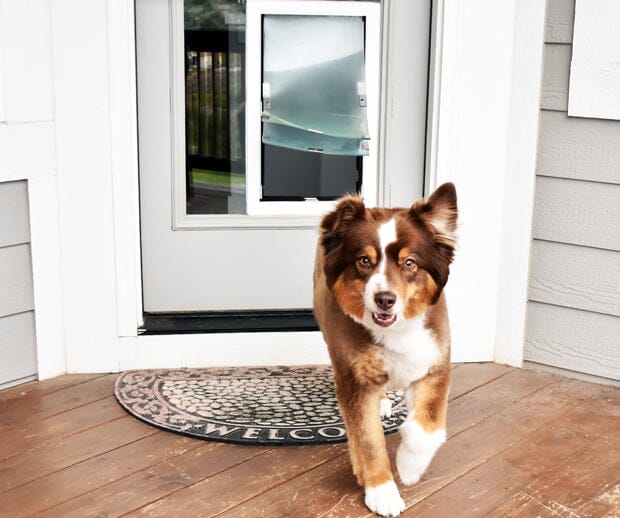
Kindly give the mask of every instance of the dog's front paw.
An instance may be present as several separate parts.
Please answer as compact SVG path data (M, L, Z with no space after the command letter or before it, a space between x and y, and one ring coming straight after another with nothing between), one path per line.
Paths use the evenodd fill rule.
M418 423L409 418L401 428L402 441L397 451L396 460L397 468L402 482L406 485L412 485L418 482L428 467L438 448L445 442L446 438L445 430L439 429L431 433L425 432Z
M365 488L365 504L370 510L382 516L389 517L395 517L405 510L405 503L401 497L394 481L390 481L378 486Z

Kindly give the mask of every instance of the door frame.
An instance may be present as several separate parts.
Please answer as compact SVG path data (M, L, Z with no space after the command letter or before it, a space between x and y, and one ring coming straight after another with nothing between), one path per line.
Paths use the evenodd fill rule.
M491 0L468 4L438 0L434 4L427 168L427 191L446 179L456 181L468 233L462 243L449 287L457 302L461 291L477 309L467 314L451 313L454 340L482 340L483 349L453 357L453 361L500 361L520 366L522 359L534 178L545 5L538 0L502 3ZM134 21L133 0L107 2L107 25L89 17L90 43L89 55L94 63L108 63L109 99L105 105L108 115L97 119L109 136L111 195L95 199L92 214L84 214L73 184L66 180L58 182L61 260L63 273L64 336L67 372L107 372L131 368L288 363L326 363L328 358L319 333L258 333L139 336L137 330L142 320L138 182ZM57 138L57 161L62 164L61 179L101 173L85 171L75 155L82 152L70 144L82 131L74 103L94 112L101 109L86 90L71 106L57 106L56 117L64 122ZM74 27L63 15L78 25L84 21L63 6L53 4L51 8L52 20L67 20L55 25L54 61L69 63L74 43ZM467 277L481 270L479 243L483 243L489 264L482 293L468 292ZM387 25L399 22L395 13L410 0L385 0L383 10ZM467 108L480 103L481 93L475 87L488 80L492 86L484 94L487 103L474 119L465 117ZM55 87L71 89L72 67L55 70ZM39 338L39 358L48 363L58 362L58 352L46 346L47 339ZM497 146L492 157L475 156L468 151L486 139ZM82 282L96 272L113 281L114 286ZM50 204L40 203L30 209L37 219L49 214ZM396 130L384 110L381 116L384 135ZM484 61L487 54L505 59L499 70ZM36 311L53 315L55 307L37 304ZM46 259L33 253L35 268ZM66 224L72 217L81 219L80 225ZM99 209L112 215L109 219L100 217ZM504 195L515 191L522 193L518 198ZM484 194L479 189L481 182L488 182ZM495 169L493 182L485 171ZM84 241L91 243L92 249L84 251ZM382 166L393 157L381 156ZM92 235L101 236L95 241L87 238ZM88 309L78 305L88 300ZM489 222L497 222L489 233ZM476 327L475 336L466 330ZM482 164L485 174L477 176Z

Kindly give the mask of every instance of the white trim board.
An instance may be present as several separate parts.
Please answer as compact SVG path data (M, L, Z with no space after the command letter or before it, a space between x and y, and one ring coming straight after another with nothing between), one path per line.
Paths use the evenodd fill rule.
M432 80L429 121L429 190L446 181L455 181L459 199L459 247L447 288L453 343L466 349L476 348L478 361L498 361L519 366L522 360L527 292L537 138L538 96L541 74L545 5L541 1L499 2L489 0L475 3L439 1L435 7L434 20L436 38L433 45Z
M569 116L620 120L620 32L617 27L620 20L620 3L616 0L576 0L569 92L568 112Z

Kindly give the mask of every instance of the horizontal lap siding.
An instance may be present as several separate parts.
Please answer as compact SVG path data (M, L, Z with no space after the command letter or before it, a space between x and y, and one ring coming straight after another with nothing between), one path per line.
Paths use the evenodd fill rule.
M618 352L618 338L620 334L620 317L557 306L530 302L528 309L528 332L525 349L526 357L536 362L612 379L618 379L620 370L620 356Z
M30 379L36 375L36 354L33 293L27 189L26 181L0 183L0 359L0 388L22 380Z
M613 379L620 379L620 356L617 344L620 330L620 122L568 117L567 111L574 11L574 0L548 0L544 73L541 95L541 112L537 168L537 177L530 279L527 331L524 358L534 362Z
M617 252L537 240L533 244L529 294L530 300L534 301L617 316L620 316L620 260Z

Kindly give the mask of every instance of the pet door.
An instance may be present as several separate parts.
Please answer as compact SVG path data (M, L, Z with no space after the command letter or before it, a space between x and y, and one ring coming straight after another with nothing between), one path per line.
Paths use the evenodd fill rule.
M261 56L251 68L248 62L248 162L251 156L260 166L260 171L248 178L248 213L263 214L310 214L328 210L330 202L346 193L361 192L371 205L376 202L376 139L378 96L378 4L361 2L250 2L248 6L248 49L252 37L256 37ZM256 99L256 107L249 105Z

